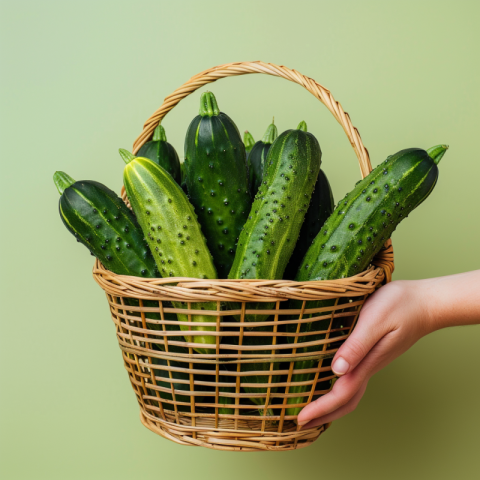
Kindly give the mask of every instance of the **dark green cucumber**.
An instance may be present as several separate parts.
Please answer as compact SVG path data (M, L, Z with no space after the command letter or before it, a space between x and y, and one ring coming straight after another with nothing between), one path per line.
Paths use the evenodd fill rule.
M373 257L391 235L399 223L430 194L437 181L438 175L438 166L425 150L410 147L391 156L376 168L340 201L335 211L327 221L309 249L301 264L296 277L297 281L341 278L348 277L364 270L370 263ZM442 156L447 148L443 147Z
M180 182L181 187L187 196L188 198L188 191L186 183L186 175L185 168L185 164L184 162L180 164L181 170L181 184Z
M75 181L63 172L55 172L54 181L61 196L59 202L60 215L64 224L80 243L84 244L90 251L108 269L117 274L148 277L155 277L159 276L154 260L145 241L143 233L133 214L121 199L114 192L98 182L92 181Z
M294 279L298 281L319 280L329 280L348 277L365 270L401 221L428 197L436 184L438 177L438 164L448 146L437 146L427 151L416 148L407 149L390 156L364 179L357 183L354 189L341 200L333 213L324 225L306 254ZM330 319L302 324L301 333L328 329ZM333 306L333 300L307 302L306 309ZM324 334L298 337L299 343L319 340L325 338ZM315 368L317 361L295 363L295 369L304 368ZM297 386L289 388L289 393L306 393L310 386ZM302 402L305 396L289 398L288 404L297 404ZM289 415L298 415L300 407L292 407L285 412ZM301 309L302 301L291 301L289 308ZM297 349L297 353L318 350L318 346ZM305 377L301 374L292 376L292 382L304 381ZM287 327L287 331L296 332L296 326ZM294 337L288 337L291 342Z
M190 392L190 375L181 371L168 371L161 367L188 368L188 364L183 362L169 361L162 359L152 358L152 363L160 367L158 368L153 368L155 377L156 386L165 388L171 390L173 386L175 399L171 393L159 390L149 388L149 394L158 398L156 391L163 400L183 402L189 405L177 405L177 410L181 412L191 411L190 407L191 399L190 395L183 395L179 392ZM174 403L162 402L163 409L174 411ZM196 396L194 401L199 402L203 397Z
M277 127L274 124L274 119L268 127L262 139L254 144L248 157L249 188L253 198L256 194L262 181L264 166L268 151L278 135Z
M127 164L124 171L124 185L133 210L146 237L155 260L162 276L203 278L216 279L217 275L212 259L193 208L183 191L167 171L149 159L134 156L125 150L120 150L121 156ZM180 326L183 331L215 331L215 326L202 326L201 323L214 321L214 317L206 315L193 315L191 321L199 323L196 327ZM186 336L188 342L209 345L215 344L215 337L207 335ZM216 310L216 302L192 303L191 310ZM211 353L211 348L195 347L198 353ZM187 315L177 313L179 321L189 321ZM186 305L180 302L172 302L176 308L186 308Z
M278 382L280 377L274 374L270 382L269 381L270 362L263 362L259 361L255 363L245 363L240 365L240 372L258 372L255 375L241 376L240 381L242 389L247 393L252 394L263 394L267 393L267 387L262 387L246 386L246 384L257 384L274 383ZM272 344L272 336L254 336L244 335L242 345L254 346L257 347L265 346L265 350L256 350L246 352L251 355L253 354L258 357L271 355L273 350L267 350L268 346ZM256 327L246 329L250 331L273 332L273 327ZM238 345L238 337L234 337L226 336L225 343L232 345ZM252 397L248 399L256 405L265 405L265 399ZM260 409L259 414L271 416L273 415L272 409L268 408L266 412ZM231 371L237 371L236 365L230 365L225 368ZM235 392L235 388L230 388L223 391ZM269 392L275 393L278 388L271 388ZM233 377L225 377L231 382ZM276 363L275 369L279 366ZM231 399L233 404L235 399Z
M243 140L245 148L247 159L255 143L255 141L253 137L249 131L245 131L244 134Z
M320 170L314 190L312 195L311 202L300 231L299 238L284 274L284 279L294 279L304 256L325 222L332 213L334 209L334 200L331 187L327 177L321 168Z
M163 125L159 125L155 128L152 140L147 142L141 147L137 153L138 157L148 158L164 168L168 172L170 173L177 183L181 184L181 169L178 154L172 145L167 142L166 134Z
M229 275L229 279L281 279L294 248L306 213L321 164L321 150L317 140L312 134L298 130L288 130L277 138L270 149L267 157L262 184L256 196L247 221L240 236L233 266ZM263 321L269 316L262 314L248 314L245 318L249 321ZM273 304L247 304L247 308L264 309L271 309Z
M269 362L259 362L255 363L251 363L241 364L241 372L260 372L264 370L265 374L260 374L245 376L241 376L241 384L244 391L250 394L265 394L269 390L265 387L259 387L245 386L245 384L258 383L258 384L275 383L279 382L280 378L281 377L273 375L270 380L268 373L271 365ZM246 345L253 345L257 346L268 345L272 343L272 337L257 337L245 336L243 344ZM249 352L259 356L263 355L267 356L272 354L272 350L255 350L255 352ZM250 400L257 405L265 405L265 399L263 398L250 397ZM261 415L273 416L273 411L268 407L266 411L262 410L260 412ZM272 327L261 327L259 331L273 331ZM269 389L271 393L275 393L278 389L275 387ZM279 365L274 365L275 370Z
M223 405L223 407L219 407L218 412L219 414L223 414L232 415L235 413L234 407L235 403L235 397L226 397L222 396L222 393L235 393L236 390L235 387L219 387L219 396L218 403ZM219 381L223 383L231 383L235 377L224 376L220 376Z
M60 211L61 217L68 230L82 243L111 271L118 274L151 277L159 276L153 257L144 239L143 233L132 212L116 194L103 185L89 181L76 182L64 172L55 172L54 181L61 195L60 202ZM124 298L126 306L139 307L139 301L133 298ZM149 312L145 314L147 320L161 320L160 314L153 312ZM188 353L187 349L171 344L169 350L180 353ZM147 322L147 328L155 330L162 330L162 326L157 323ZM143 300L143 306L148 307L158 308L158 302ZM141 317L140 313L135 311L127 311L130 316ZM166 313L165 318L170 321L176 318L173 314ZM174 325L167 325L166 330L171 331L178 330ZM182 337L169 337L169 340L181 341ZM158 344L151 344L161 349Z
M250 209L251 201L248 189L245 148L236 125L227 115L219 111L215 98L210 91L201 95L200 113L191 123L186 134L185 149L186 181L191 202L194 206L211 252L220 278L226 278L233 262L238 237Z

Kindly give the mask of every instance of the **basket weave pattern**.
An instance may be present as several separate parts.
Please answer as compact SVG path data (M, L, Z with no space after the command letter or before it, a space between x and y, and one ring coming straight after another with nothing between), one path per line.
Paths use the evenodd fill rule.
M309 446L329 425L300 430L295 423L296 416L287 414L288 398L303 398L296 406L302 407L329 390L333 375L330 365L331 359L352 330L366 298L386 281L390 281L393 270L393 249L389 240L367 270L353 277L329 281L296 282L285 280L204 280L188 278L145 278L117 275L105 269L97 259L93 272L94 278L106 293L125 365L140 407L142 423L155 433L181 444L204 446L217 449L250 451L287 450ZM261 62L241 62L216 67L195 76L170 95L146 123L143 132L134 144L134 153L148 140L165 115L182 99L200 87L224 77L249 73L264 73L282 77L300 84L326 105L343 128L357 155L363 178L371 171L368 153L350 119L329 91L311 79L287 68ZM192 320L196 314L211 316L209 335L216 341L205 348L207 353L195 353L192 337L206 334L193 328L199 325ZM264 322L248 322L246 315L260 312L270 316ZM214 302L215 310L193 310L191 303ZM299 360L314 360L314 368L299 369ZM329 300L328 306L312 308L308 301ZM188 322L177 322L175 313L188 314ZM304 323L313 323L312 329L306 334L299 331ZM266 303L263 311L253 310L252 302ZM310 373L303 381L293 381L293 375ZM306 385L303 393L290 393L291 388ZM175 308L171 302L182 302L183 309ZM298 300L294 310L288 300ZM255 342L247 341L248 337L255 337ZM123 199L128 201L122 188Z

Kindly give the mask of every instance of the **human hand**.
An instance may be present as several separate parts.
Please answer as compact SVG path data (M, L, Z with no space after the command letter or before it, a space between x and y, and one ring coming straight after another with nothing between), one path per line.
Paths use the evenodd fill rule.
M351 412L356 408L364 393L370 377L383 368L407 350L422 337L436 329L431 317L430 301L431 287L426 279L417 281L396 281L383 286L366 301L362 309L356 326L350 336L337 352L332 363L332 369L339 377L331 391L303 408L298 417L298 424L308 428L331 422Z

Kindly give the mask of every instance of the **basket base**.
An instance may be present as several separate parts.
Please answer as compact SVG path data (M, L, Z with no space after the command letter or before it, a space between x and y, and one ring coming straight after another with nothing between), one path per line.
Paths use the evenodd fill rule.
M200 446L216 450L231 451L283 451L304 448L312 444L331 424L322 425L306 430L299 430L293 422L290 428L284 429L282 433L278 433L276 428L265 429L263 432L256 430L225 428L215 428L209 425L200 425L198 421L193 426L190 417L181 416L181 424L171 422L156 418L141 409L140 414L140 419L143 425L156 434L181 445L194 446Z

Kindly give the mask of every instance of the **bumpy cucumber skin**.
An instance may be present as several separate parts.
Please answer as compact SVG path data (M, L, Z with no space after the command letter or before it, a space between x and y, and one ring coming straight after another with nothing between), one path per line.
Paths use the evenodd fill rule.
M245 148L236 125L226 114L220 112L217 116L197 116L191 123L186 134L185 145L186 182L191 202L194 206L206 237L208 246L213 256L220 278L226 278L233 262L238 237L250 210L251 198L248 189Z
M95 255L106 268L117 274L144 277L159 277L154 259L144 239L144 235L133 214L124 203L114 192L98 182L92 181L78 181L65 189L59 201L59 209L62 220L68 230Z
M137 157L127 164L124 171L124 183L128 197L141 227L145 234L154 258L162 276L202 278L217 279L215 268L193 208L183 191L167 171L147 158ZM193 315L191 321L200 323L198 327L181 326L181 330L215 331L215 327L201 326L201 322L213 322L215 317L204 315ZM215 336L186 336L188 342L210 345L215 344ZM216 302L192 303L191 310L216 310ZM211 349L198 347L194 349L200 353L211 353ZM188 316L178 313L177 316L180 321L189 321ZM172 302L176 308L186 308L185 304L178 302Z
M180 163L178 155L174 147L166 141L160 140L152 140L144 144L137 153L137 157L142 157L150 159L165 169L169 173L170 173L177 183L181 184L181 178Z
M333 212L335 206L331 187L327 177L321 168L320 170L307 214L305 216L304 222L300 231L299 238L284 274L284 279L294 279L304 256L325 222Z
M401 221L413 210L428 197L436 184L438 177L438 167L425 150L414 148L400 151L378 166L349 193L340 202L319 233L304 258L296 276L296 281L319 280L328 280L348 277L365 270ZM301 332L329 329L329 319L302 325ZM331 299L327 301L307 302L306 308L326 307L335 304ZM317 361L305 361L295 363L295 369L304 368L315 368ZM325 338L324 334L320 335L299 337L298 343L319 340ZM289 393L309 391L309 385L290 388ZM305 397L289 397L287 404L301 403ZM302 302L290 301L289 309L301 309ZM297 415L301 408L293 407L286 411L286 415ZM292 376L292 382L306 381L305 375ZM297 349L297 353L315 350L319 347L307 347L301 349ZM295 325L286 329L291 332L297 331ZM291 342L293 337L288 337Z
M340 201L335 211L327 221L309 249L302 262L296 276L297 281L330 279L347 277L363 271L370 263L372 259L402 220L428 196L435 186L438 176L438 167L425 150L412 148L398 152L376 168Z
M317 140L312 134L297 130L288 130L277 138L270 149L267 157L262 184L255 198L251 211L240 236L233 266L228 276L232 279L281 279L296 242L306 213L321 164L321 150ZM249 321L263 321L269 316L262 314L248 314L245 318ZM265 309L272 308L270 303L249 304L246 308Z

